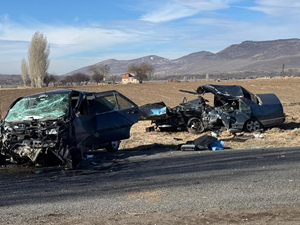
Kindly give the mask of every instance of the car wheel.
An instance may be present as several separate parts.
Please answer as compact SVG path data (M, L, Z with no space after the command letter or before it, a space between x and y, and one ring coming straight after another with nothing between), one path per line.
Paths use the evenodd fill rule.
M188 121L187 126L188 133L189 132L193 134L195 134L202 133L204 131L204 127L202 121L198 118L192 118Z
M120 141L112 141L114 142L110 142L109 145L108 145L104 148L109 152L114 152L118 151L120 143Z
M260 130L261 128L262 127L260 122L256 120L248 120L245 124L244 126L244 130L247 132L254 132Z

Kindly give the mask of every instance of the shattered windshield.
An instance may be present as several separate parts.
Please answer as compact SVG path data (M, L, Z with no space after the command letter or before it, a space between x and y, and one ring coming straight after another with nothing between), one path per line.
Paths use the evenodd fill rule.
M21 120L57 118L62 116L66 114L68 110L69 106L68 99L68 92L63 94L42 94L36 97L27 97L23 98L16 103L9 111L4 121L16 121Z

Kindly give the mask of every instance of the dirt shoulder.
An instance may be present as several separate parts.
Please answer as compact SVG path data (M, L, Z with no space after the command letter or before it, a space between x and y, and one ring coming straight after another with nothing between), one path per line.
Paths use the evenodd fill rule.
M73 216L61 214L50 214L30 219L25 222L20 221L13 224L34 224L38 225L47 224L62 224L66 225L83 224L122 225L131 225L135 224L146 225L152 224L161 225L191 224L189 225L211 224L229 224L233 225L262 224L283 224L294 225L299 224L300 212L299 208L276 208L268 211L264 210L231 211L221 210L223 211L205 212L194 211L160 212L134 213L125 213L113 215L108 214L92 215L81 215Z

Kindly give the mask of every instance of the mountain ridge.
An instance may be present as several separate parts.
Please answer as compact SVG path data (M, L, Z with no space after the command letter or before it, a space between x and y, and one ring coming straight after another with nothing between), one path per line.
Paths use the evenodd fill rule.
M145 61L151 64L155 69L155 74L159 74L162 76L173 75L196 74L201 74L211 72L249 71L262 70L266 71L273 70L281 70L284 63L285 67L291 69L300 69L298 58L300 58L300 39L296 38L292 38L290 39L283 39L263 41L244 41L239 44L233 44L216 53L202 50L203 51L194 52L176 59L170 59L155 55L150 55L141 57L134 59L124 60L110 59L96 63L95 66L108 65L110 68L110 75L116 75L125 73L129 64L133 63L138 64ZM89 65L70 72L64 75L70 75L79 72L90 74L89 69L88 71Z

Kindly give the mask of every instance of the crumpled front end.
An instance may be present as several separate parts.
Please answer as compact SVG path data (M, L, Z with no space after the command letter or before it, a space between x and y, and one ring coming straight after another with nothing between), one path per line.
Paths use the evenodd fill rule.
M54 157L62 163L66 163L65 162L64 156L66 152L66 145L67 141L65 140L67 136L68 124L61 119L49 120L36 120L34 119L30 121L7 122L3 122L1 133L1 153L11 157L11 161L18 163L25 162L29 160L33 163L45 164L47 160L53 162Z
M200 133L206 130L210 130L219 129L223 127L230 131L235 131L243 129L244 122L249 118L248 114L236 110L236 107L224 100L223 104L217 107L214 107L208 104L206 99L199 95L198 98L188 101L184 101L177 106L173 108L167 108L163 102L159 103L154 103L145 105L139 108L142 115L139 119L148 120L152 120L152 123L155 123L156 127L160 128L171 127L176 128L180 130L186 129L190 132L195 133Z

